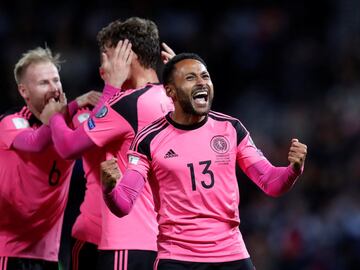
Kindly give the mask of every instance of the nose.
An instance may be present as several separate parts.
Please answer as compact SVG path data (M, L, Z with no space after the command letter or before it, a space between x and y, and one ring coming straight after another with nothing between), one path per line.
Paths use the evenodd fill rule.
M59 97L61 92L61 88L57 83L53 82L51 82L50 87L50 92L54 93L55 97Z
M198 76L196 82L197 85L205 85L206 83L206 81L200 76Z

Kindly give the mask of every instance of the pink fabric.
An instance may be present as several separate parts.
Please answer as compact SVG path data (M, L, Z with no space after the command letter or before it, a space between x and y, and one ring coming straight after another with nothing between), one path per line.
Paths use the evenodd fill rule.
M247 168L246 173L249 178L253 181L268 195L276 197L281 195L291 189L300 173L302 172L296 173L290 164L288 167L275 167L267 160L262 160L258 162Z
M84 131L83 125L80 125L77 129L73 130L67 126L64 116L59 113L52 115L49 121L49 124L52 131L52 139L55 146L62 158L67 159L74 159L78 157L87 150L91 148L96 145L92 141L87 135ZM102 96L100 100L94 109L91 114L96 113L98 109L102 106L104 102L117 92L120 90L109 85L105 85ZM69 112L72 116L75 115L74 108L78 109L76 100L76 106L71 102L68 107L69 107ZM78 142L75 144L74 142Z
M248 132L239 121L229 116L211 111L206 119L202 122L192 126L184 126L174 123L168 115L163 118L144 128L137 134L128 153L128 169L136 170L150 183L153 191L159 229L158 242L158 258L200 262L219 262L239 260L250 257L239 229L240 220L239 211L240 196L236 175L236 163L266 192L275 196L284 192L291 187L297 176L291 167L275 168L268 162L259 149L254 145Z
M101 208L99 202L103 201L100 183L98 179L100 170L99 165L101 161L106 160L101 149L95 146L88 150L83 145L82 149L85 149L82 155L83 165L86 181L86 189L84 199L80 207L80 214L77 218L72 228L72 236L77 239L99 245L101 234ZM94 114L102 107L104 103L116 93L120 92L120 90L109 85L105 85L102 95L99 101L92 111L87 108L80 108L74 116L72 120L74 127L77 128L83 129L82 125L86 122L90 115ZM70 150L62 149L64 153ZM79 155L82 151L78 149Z
M175 125L168 116L155 122L138 133L128 154L128 168L138 171L151 185L153 192L159 227L158 244L158 258L200 262L220 262L237 260L248 258L249 254L244 243L239 227L240 222L239 213L239 189L236 176L236 168L235 164L238 156L238 146L240 139L245 139L247 132L235 119L216 113L210 112L207 120L191 127L187 126Z
M275 167L265 158L260 150L256 147L249 134L246 135L246 136L237 147L237 162L241 168L253 182L263 190L268 195L276 197L281 195L290 189L296 181L298 176L303 172L301 171L297 173L293 170L292 166L284 167Z
M0 174L1 178L0 185L0 256L18 257L58 261L60 238L63 216L67 200L71 174L74 163L60 158L51 143L41 151L37 153L25 151L20 152L11 148L12 143L18 135L28 130L35 132L39 128L36 124L32 125L27 121L32 116L26 107L20 112L7 116L0 123Z
M96 113L103 105L104 103L116 93L121 91L121 90L110 85L108 85L106 84L103 90L102 96L101 97L99 101L92 111L92 114Z
M68 112L71 118L74 114L75 116L75 114L79 108L78 104L76 100L71 101L68 105Z
M57 113L50 118L49 124L51 129L52 139L57 150L60 156L65 159L74 159L80 156L82 153L95 145L92 141L87 135L82 125L78 128L74 130L68 127L65 120L63 114Z
M119 167L122 172L126 171L127 158L126 154L137 131L141 129L145 124L148 124L166 113L169 108L173 108L171 101L166 95L164 88L160 85L155 85L149 84L140 89L130 89L115 95L105 103L105 107L101 116L96 117L96 115L90 118L84 127L88 135L97 146L101 147L101 151L111 155L117 158ZM103 199L101 199L102 230L101 241L97 249L104 250L133 249L142 250L157 250L156 244L156 240L158 232L155 212L153 198L149 184L146 182L144 188L133 207L129 215L119 218L112 213L106 205Z
M132 170L126 170L121 180L114 189L109 192L103 189L103 196L106 203L112 213L119 217L123 217L125 215L129 214L137 198L143 189L145 184L145 180L141 174L136 171Z
M51 131L49 127L44 125L41 126L41 127L35 130L31 130L27 129L17 135L14 140L12 145L14 149L22 151L31 152L39 152L41 151L48 146L51 142Z

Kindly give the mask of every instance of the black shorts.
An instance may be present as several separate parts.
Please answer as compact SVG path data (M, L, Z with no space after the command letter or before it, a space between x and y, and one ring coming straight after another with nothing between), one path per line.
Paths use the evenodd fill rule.
M70 269L73 270L95 270L97 265L98 255L97 245L91 243L76 239L72 238L72 248Z
M154 269L157 270L255 270L255 269L250 258L246 259L227 262L216 263L194 262L181 261L177 260L163 259L158 260L157 265Z
M58 263L56 262L47 261L39 259L18 258L16 257L0 257L0 270L58 270Z
M158 253L154 251L140 250L99 250L98 265L97 269L100 270L151 270L153 269L157 254Z

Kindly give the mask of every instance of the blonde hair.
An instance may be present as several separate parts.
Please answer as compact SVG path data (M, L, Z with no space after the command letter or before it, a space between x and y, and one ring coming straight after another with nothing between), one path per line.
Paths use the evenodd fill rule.
M30 50L23 54L19 61L15 64L14 73L15 80L18 85L21 81L23 76L27 68L32 64L36 63L49 62L54 64L58 70L59 72L61 65L60 67L61 62L60 59L60 54L55 54L54 57L51 51L48 47L43 48L41 47L37 47L36 49Z

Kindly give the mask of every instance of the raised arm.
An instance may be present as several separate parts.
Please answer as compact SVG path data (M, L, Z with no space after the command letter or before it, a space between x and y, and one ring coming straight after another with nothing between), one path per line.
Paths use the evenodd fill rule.
M137 198L142 191L145 184L145 180L141 174L135 170L127 169L122 177L116 159L112 158L101 163L101 178L103 190L103 196L106 203L111 212L117 216L121 217L129 214Z
M298 178L302 173L307 152L307 146L301 143L296 139L292 139L288 157L290 165L286 167L274 167L250 141L252 140L246 137L239 147L243 153L242 157L245 159L237 159L240 166L249 178L267 194L275 197L279 196L290 190Z

